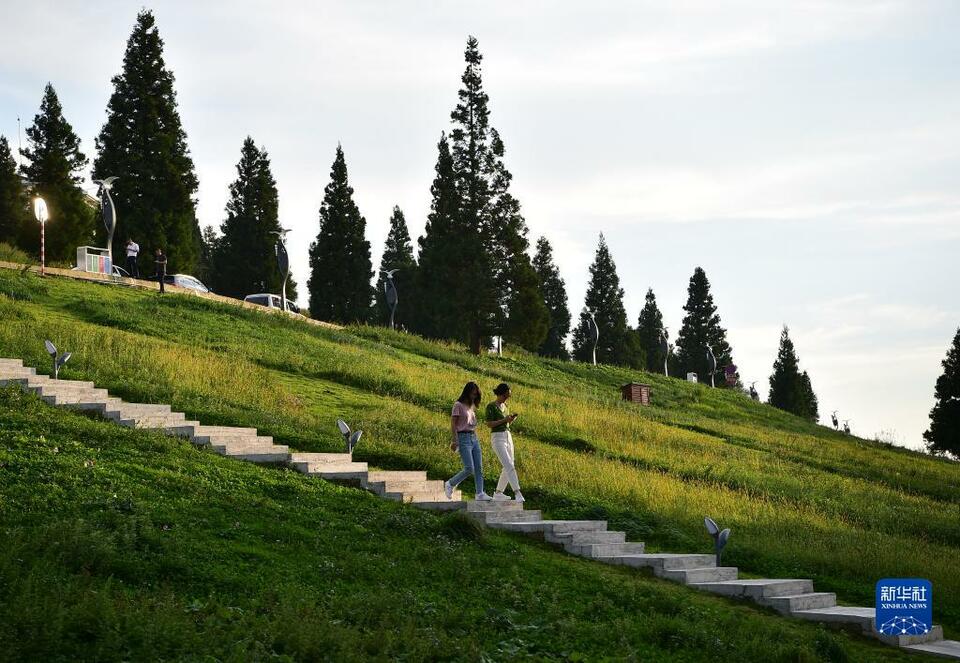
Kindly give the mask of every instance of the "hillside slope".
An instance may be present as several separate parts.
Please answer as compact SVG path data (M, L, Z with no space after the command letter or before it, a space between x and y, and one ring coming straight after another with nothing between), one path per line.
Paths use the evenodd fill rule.
M77 354L66 369L70 376L91 379L130 400L166 402L205 422L252 426L301 451L338 451L340 443L332 421L341 416L366 432L356 456L387 467L427 470L433 478L453 474L458 459L446 449L446 411L465 380L477 379L487 392L502 378L514 385L519 468L528 499L555 517L602 517L650 546L697 552L710 550L701 519L708 514L735 531L725 561L753 574L814 578L820 591L836 591L841 601L872 604L872 585L879 577L915 575L932 579L936 591L935 615L950 637L960 625L960 498L960 468L955 464L837 434L730 393L621 369L547 361L520 353L503 357L471 357L458 348L376 328L330 330L187 297L164 297L128 289L25 276L0 270L0 353L42 367L47 361L41 342L45 336ZM641 408L618 401L618 384L636 378L653 385L655 407ZM486 453L487 477L495 479L496 460Z

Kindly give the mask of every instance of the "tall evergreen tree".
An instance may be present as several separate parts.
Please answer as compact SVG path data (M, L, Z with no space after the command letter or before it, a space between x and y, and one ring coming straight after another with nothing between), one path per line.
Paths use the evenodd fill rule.
M540 237L537 242L533 265L538 277L540 290L549 313L549 323L548 332L538 351L543 356L569 359L569 352L564 341L570 330L571 320L564 280L560 276L559 271L553 261L552 248L546 237Z
M214 257L218 249L220 239L212 225L207 225L202 230L200 242L201 249L200 260L196 273L197 278L207 285L212 288L214 281Z
M773 365L773 372L770 377L770 389L768 399L770 405L814 421L818 421L818 405L809 376L805 370L802 374L799 370L799 363L792 340L790 339L788 326L784 326L781 334L778 355Z
M21 246L23 239L28 232L33 231L35 235L40 231L35 228L30 228L30 201L22 181L17 172L17 166L5 136L0 135L0 241L13 246Z
M485 339L494 334L503 326L502 300L496 288L495 272L503 262L502 250L492 250L494 194L491 185L495 161L490 147L491 137L489 122L488 97L483 89L481 75L481 56L476 38L470 37L464 55L467 65L461 79L462 86L458 93L459 102L452 113L451 151L459 201L455 224L456 232L461 235L459 255L462 281L470 286L460 289L456 304L466 323L466 340L472 352L479 353Z
M930 428L923 434L929 453L940 454L949 454L956 458L960 458L960 328L958 328L951 346L942 362L943 372L936 382L934 395L935 403L930 413Z
M49 214L46 230L46 257L48 261L74 261L77 247L90 244L94 236L94 209L86 203L80 184L81 180L80 172L89 161L80 150L79 139L63 115L61 105L53 86L47 83L39 112L35 117L33 123L26 131L29 147L20 151L29 163L23 164L20 170L32 187L34 195L42 197L46 202ZM39 231L21 238L22 248L39 254Z
M438 144L438 156L435 168L435 178L431 186L432 202L424 233L418 240L419 254L416 288L418 298L414 320L414 328L418 333L433 338L452 338L468 341L469 329L463 305L466 292L474 285L465 279L461 256L466 253L467 236L459 231L458 221L460 201L453 159L446 136L442 135Z
M646 370L651 372L662 373L665 359L661 341L661 335L664 331L662 314L658 307L653 289L649 287L645 297L645 304L639 315L637 328L640 344L646 355Z
M641 368L645 361L638 337L629 329L623 301L624 292L620 285L615 265L603 235L601 233L594 261L589 270L591 275L585 300L585 309L581 312L579 324L574 330L573 337L574 357L582 361L591 361L593 347L590 335L588 310L593 311L599 333L596 355L598 362Z
M365 238L366 222L353 200L353 189L349 185L347 168L342 148L338 145L331 172L331 180L325 189L324 199L320 209L320 224L319 233L309 250L311 274L308 284L310 315L317 319L341 323L365 322L370 318L374 295L370 282L373 274L369 243Z
M278 216L278 193L266 150L258 148L249 135L243 143L240 160L236 167L237 179L229 186L230 198L226 206L226 218L222 225L213 262L212 282L214 290L220 294L238 298L254 293L266 292L280 293L282 277L277 266L275 246L280 226Z
M683 374L695 372L701 382L710 382L709 370L706 355L706 347L708 343L715 353L718 373L726 365L732 364L732 351L726 339L726 330L720 326L720 319L710 291L710 285L704 270L698 267L689 281L687 302L683 308L686 312L676 343L677 359ZM717 384L723 384L722 378Z
M402 210L395 205L390 220L390 225L379 267L376 290L377 312L375 320L376 324L387 324L390 317L390 309L386 301L385 292L386 272L394 269L393 279L398 295L398 304L394 321L396 325L408 329L413 318L413 308L418 300L415 290L417 265L414 257L411 239Z
M152 12L142 9L127 43L122 72L112 79L114 89L108 105L108 118L96 142L98 151L93 170L95 179L118 176L111 192L118 212L118 229L114 239L114 253L118 256L128 236L141 244L141 270L152 270L151 255L154 248L163 248L169 259L168 271L192 272L197 268L200 258L200 233L195 214L195 199L198 183L177 108L173 74L166 67L163 57L163 43L157 30Z

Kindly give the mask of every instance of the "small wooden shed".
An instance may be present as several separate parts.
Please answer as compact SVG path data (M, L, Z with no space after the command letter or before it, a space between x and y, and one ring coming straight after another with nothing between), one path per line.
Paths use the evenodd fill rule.
M645 384L631 382L621 386L621 391L622 399L628 401L645 405L650 405L650 386Z

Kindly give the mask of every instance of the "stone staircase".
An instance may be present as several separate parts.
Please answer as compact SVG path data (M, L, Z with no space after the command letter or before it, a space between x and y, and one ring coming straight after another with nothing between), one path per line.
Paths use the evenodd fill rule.
M126 427L157 429L169 434L184 437L219 454L256 463L284 463L307 475L361 487L387 499L407 503L418 508L439 511L462 511L490 528L536 536L575 555L610 564L649 569L655 576L681 583L695 589L734 598L751 600L787 616L822 623L852 626L868 636L908 651L960 660L960 641L944 640L941 626L935 626L925 635L883 636L874 631L874 607L837 606L835 593L816 592L811 579L740 579L737 567L718 567L713 554L648 553L643 542L627 542L625 532L609 531L605 520L545 520L541 512L514 501L466 501L458 490L447 500L441 480L429 480L425 471L393 471L371 470L366 462L355 462L348 453L295 453L252 428L204 426L163 405L127 403L94 386L92 382L51 379L13 359L0 359L0 387L13 384L40 396L46 403L67 408L94 411Z

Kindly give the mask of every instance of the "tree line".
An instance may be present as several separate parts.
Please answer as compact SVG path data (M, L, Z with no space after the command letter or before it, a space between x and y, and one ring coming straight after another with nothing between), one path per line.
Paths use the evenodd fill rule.
M602 234L599 238L584 305L574 327L565 287L547 237L538 237L531 257L527 225L511 186L504 142L490 120L489 99L483 87L479 43L470 36L464 53L465 67L449 127L439 135L430 209L423 234L413 243L402 210L395 206L379 267L374 273L364 219L353 199L344 151L337 146L318 216L318 233L309 250L310 270L307 285L311 315L340 323L382 323L389 316L383 286L390 271L402 298L395 320L402 328L431 338L456 339L478 353L495 337L551 358L589 360L593 353L592 319L600 336L595 355L600 362L660 372L666 364L671 375L697 374L700 381L710 381L706 346L712 347L718 368L733 364L733 352L717 311L705 271L698 267L690 278L682 325L672 345L654 294L649 289L635 326L629 324L614 260ZM95 141L94 179L119 175L111 190L122 223L112 250L120 256L128 236L142 245L141 267L150 268L149 249L160 247L169 255L170 270L194 273L220 293L238 298L256 291L278 292L281 282L273 247L280 232L277 189L267 150L248 136L244 139L219 234L210 226L201 231L196 216L197 178L178 111L173 73L166 67L161 40L152 11L143 10L137 16L107 108L107 119ZM105 243L105 233L80 185L89 161L64 113L53 84L47 84L21 154L25 162L18 168L7 139L0 135L0 240L37 255L40 243L30 209L30 195L43 196L50 210L47 254L51 261L72 261L76 245ZM769 403L816 422L819 406L806 370L802 372L786 326L770 380ZM938 384L931 428L926 435L932 451L955 452L959 396L956 338ZM288 294L296 299L297 283L289 282ZM572 330L572 354L565 342Z

